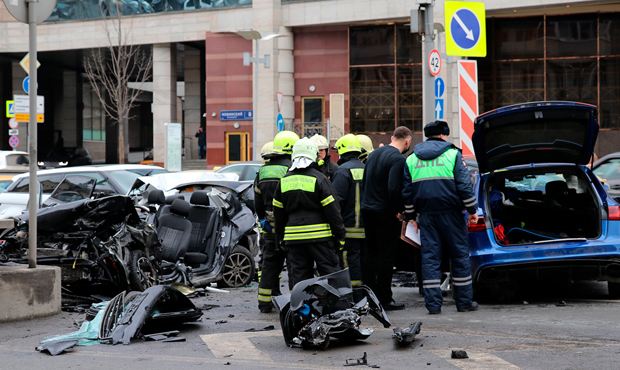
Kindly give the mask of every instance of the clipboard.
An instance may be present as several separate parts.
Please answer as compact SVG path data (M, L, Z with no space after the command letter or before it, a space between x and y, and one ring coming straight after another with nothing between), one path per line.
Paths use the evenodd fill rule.
M417 223L414 221L409 222L403 222L401 232L401 240L414 247L415 248L420 249L421 245L420 230Z

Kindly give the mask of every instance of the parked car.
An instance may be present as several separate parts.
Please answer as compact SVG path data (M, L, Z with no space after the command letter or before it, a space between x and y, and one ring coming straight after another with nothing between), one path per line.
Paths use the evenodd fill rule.
M595 174L603 181L607 189L609 195L619 202L620 200L620 152L616 152L607 155L594 162L592 169Z
M126 195L137 178L145 174L166 173L165 169L155 166L131 165L101 165L97 166L82 166L45 170L41 170L37 173L41 190L41 202L45 201L63 179L68 175L82 175L91 177L97 181L95 192L99 195L112 195L119 194ZM4 193L0 193L0 218L8 218L18 216L27 206L29 195L29 173L24 173L14 177L12 182Z
M598 178L587 166L592 156L599 129L596 106L572 102L537 102L503 107L479 116L474 123L473 143L480 174L477 188L480 222L469 226L473 278L479 296L494 294L511 287L504 282L513 282L515 278L532 281L537 279L584 280L608 281L609 296L620 297L620 205L608 195Z
M27 152L17 151L0 151L0 174L16 174L26 172L29 170L29 156Z
M215 170L215 172L220 173L232 173L237 175L240 181L244 181L253 182L255 179L258 172L263 164L263 162L255 161L248 162L236 163L224 166Z

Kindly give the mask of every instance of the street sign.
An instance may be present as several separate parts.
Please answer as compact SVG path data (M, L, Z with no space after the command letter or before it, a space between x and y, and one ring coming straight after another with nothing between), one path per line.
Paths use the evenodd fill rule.
M253 110L226 110L224 111L220 111L220 121L253 121Z
M278 113L276 120L276 127L278 132L280 132L284 130L285 126L285 122L282 114L280 113Z
M443 119L444 117L444 99L435 99L435 119Z
M474 129L474 119L479 115L478 106L478 87L477 64L476 60L457 60L458 78L459 114L459 121L461 145L464 155L473 155L473 145L471 140Z
M19 135L19 129L10 129L9 128L8 133L10 136L15 136Z
M485 6L483 2L445 1L445 8L446 49L446 54L450 56L462 56L485 57L487 53L486 46L486 41Z
M29 53L25 55L19 63L19 64L26 73L29 74L30 72L29 67L30 69L30 55ZM40 63L37 59L36 64L37 70L41 65Z
M11 118L8 123L9 127L9 128L13 129L17 129L19 127L19 123L15 118Z
M19 137L17 136L10 136L9 139L9 146L14 149L18 147L20 143Z
M4 0L4 4L11 15L18 21L24 23L28 23L28 7L27 5L28 1L20 0ZM36 2L31 2L35 5L34 14L34 23L38 24L44 22L51 14L56 4L56 0L39 0Z
M12 100L7 100L6 103L6 116L7 118L11 118L15 117L14 106L14 101Z
M437 49L433 49L429 54L428 59L428 65L430 74L435 77L435 76L440 75L439 74L441 70L441 63L442 63L440 55L438 50Z
M29 95L14 95L14 105L15 119L19 122L29 122L30 112ZM44 96L37 96L37 123L44 123Z
M435 80L434 87L435 96L436 98L440 98L444 95L445 89L445 85L444 81L441 77L437 77Z
M27 76L23 79L22 83L22 87L23 91L27 94L29 94L30 77L28 76Z

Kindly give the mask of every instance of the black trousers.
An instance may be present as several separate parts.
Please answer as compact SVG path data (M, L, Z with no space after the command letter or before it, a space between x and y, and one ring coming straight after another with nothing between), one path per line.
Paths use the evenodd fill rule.
M349 268L350 279L353 286L360 286L362 283L362 262L361 257L364 246L364 239L351 238L347 238L345 246L346 255L346 259L344 266Z
M400 236L402 223L396 218L396 214L388 214L384 212L379 212L364 210L362 211L365 227L366 243L363 255L362 268L363 282L372 289L382 304L389 304L392 300L392 294L391 285L396 253L400 240Z
M340 270L339 262L339 258L332 241L310 241L302 243L287 245L287 256L289 269L289 285L291 289L299 282L314 277L314 267L316 262L316 267L320 276L332 273Z
M271 297L274 296L280 295L279 283L280 281L280 274L282 273L286 256L286 252L278 247L278 244L275 237L264 237L261 241L263 244L260 279L259 283L258 300L259 306L264 305L271 305Z

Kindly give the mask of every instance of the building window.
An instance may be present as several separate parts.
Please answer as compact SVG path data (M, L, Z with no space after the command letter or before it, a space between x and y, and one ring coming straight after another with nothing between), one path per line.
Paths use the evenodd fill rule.
M106 137L105 132L105 113L100 101L95 93L87 82L83 84L83 140L88 141L105 141Z
M599 120L602 128L620 128L620 34L620 13L587 14L564 16L544 16L509 19L488 19L488 39L492 46L488 57L479 60L480 110L484 112L506 105L539 100L571 100L593 104L599 106Z
M401 25L350 27L350 119L352 132L391 132L397 125L405 125L417 131L422 130L422 116L421 45L417 34L411 34L408 26Z

